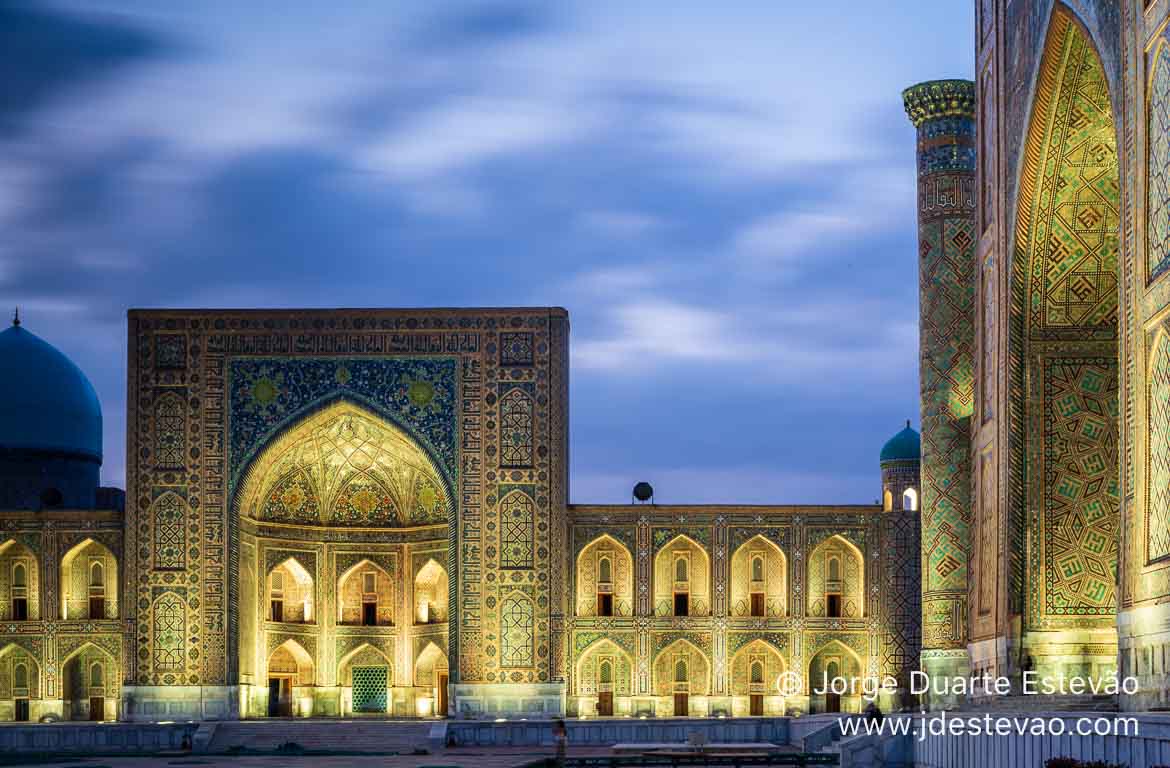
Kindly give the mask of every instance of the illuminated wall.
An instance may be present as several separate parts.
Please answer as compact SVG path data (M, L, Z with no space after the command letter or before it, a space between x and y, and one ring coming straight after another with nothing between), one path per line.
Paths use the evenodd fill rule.
M1117 341L1119 192L1116 137L1107 82L1099 59L1084 31L1061 10L1052 19L1037 84L1018 197L1009 345L1017 354L1012 384L1023 407L1014 425L1012 490L1016 503L1031 511L1026 524L1028 551L1023 640L1026 664L1048 674L1109 673L1115 668L1115 570L1117 566L1120 504ZM1084 646L1071 655L1069 646L1079 642Z
M1110 3L1103 0L1027 3L988 0L976 4L979 149L979 429L973 431L972 450L976 457L977 563L972 591L971 652L977 669L1011 675L1033 665L1062 674L1106 672L1115 664L1139 681L1141 693L1120 700L1125 709L1169 704L1162 651L1170 639L1170 559L1165 557L1167 480L1164 341L1170 292L1167 276L1168 145L1167 4L1163 3Z
M416 707L419 697L436 699L435 669L449 669L449 705L461 713L559 712L564 698L568 552L564 540L567 323L560 310L472 311L262 312L134 312L131 316L131 383L127 527L136 545L124 579L135 586L137 650L130 694L145 700L159 713L199 688L203 715L254 713L268 704L268 658L290 639L308 655L315 669L312 693L296 690L299 712L332 713L380 686L412 689L408 698L389 691L391 709ZM388 576L377 611L380 621L392 616L392 625L365 633L346 621L344 572L368 554ZM270 570L291 557L312 575L313 621L272 622L267 608ZM341 659L366 643L391 661L394 677L384 685L380 668L359 665L361 685L339 685ZM415 587L426 593L427 620L419 621ZM433 678L415 687L412 668ZM238 700L229 686L246 686ZM446 600L434 593L446 581Z
M905 682L919 661L919 512L883 509L879 506L805 507L603 506L570 506L572 549L580 554L573 577L578 601L570 630L573 658L569 712L593 716L601 703L600 660L611 659L613 714L671 716L679 704L675 694L687 693L685 705L690 715L750 715L754 702L768 715L824 709L825 701L810 699L809 676L813 657L828 644L848 649L864 674L890 675ZM596 552L633 552L633 611L596 614ZM783 692L778 687L781 672L796 673L796 686ZM677 615L676 597L685 588L687 614ZM882 701L886 708L902 703L893 693ZM844 701L846 707L860 708L857 698ZM765 679L753 681L753 663ZM681 660L686 680L677 679ZM827 598L837 595L831 610Z

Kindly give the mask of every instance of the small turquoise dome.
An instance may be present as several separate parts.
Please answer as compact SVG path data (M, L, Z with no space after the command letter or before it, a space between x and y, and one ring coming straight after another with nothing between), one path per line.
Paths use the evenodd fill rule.
M920 437L918 432L912 429L908 420L905 428L888 440L880 451L880 463L900 461L919 461L921 452L920 447Z
M0 450L29 451L78 455L100 462L102 457L102 420L100 404L94 388L83 372L64 354L34 334L21 327L17 318L10 328L0 333Z

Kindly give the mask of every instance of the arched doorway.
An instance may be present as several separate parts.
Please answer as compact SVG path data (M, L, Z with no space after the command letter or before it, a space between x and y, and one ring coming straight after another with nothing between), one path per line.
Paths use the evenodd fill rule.
M1111 675L1116 663L1116 573L1119 545L1119 381L1118 346L1120 185L1116 133L1106 72L1086 30L1059 3L1054 6L1042 56L1021 169L1011 281L1010 374L1012 450L1009 510L1028 510L1028 514L1008 523L1026 532L1030 556L1017 566L1027 579L1018 589L1023 598L1022 655L1030 656L1035 672L1060 675L1077 666L1079 676ZM976 596L978 611L991 606L990 579L983 579ZM979 570L994 571L994 550L986 547ZM1067 648L1082 648L1071 657Z
M86 643L68 656L62 665L61 687L65 720L107 721L116 719L119 690L120 671L116 660L105 650L91 643Z
M267 662L268 697L267 714L271 717L289 717L299 714L309 714L304 712L304 706L299 700L297 688L312 686L314 681L314 661L300 644L290 639L275 648L269 656Z
M414 672L415 676L414 685L425 694L417 699L417 713L421 716L433 715L447 716L449 708L448 691L449 671L446 653L434 642L428 642L415 660Z
M7 710L11 706L10 715L3 718L17 722L27 722L35 719L39 712L34 712L33 702L40 703L40 682L39 665L35 657L25 648L15 643L11 643L0 652L0 679L6 683L0 708Z
M240 516L240 592L239 655L246 716L286 715L340 716L382 714L416 715L420 698L440 698L433 682L422 692L413 684L410 655L400 649L445 637L448 591L446 563L451 503L444 475L422 444L387 418L353 402L337 400L299 418L276 437L246 466L235 500ZM365 661L335 660L331 650L340 644L371 656ZM272 657L272 638L296 638L298 645ZM315 670L299 656L306 648L330 661ZM397 678L392 658L405 666Z
M654 665L654 686L656 692L666 706L658 708L661 714L676 716L702 716L707 714L693 699L705 701L710 692L711 669L708 657L699 647L684 638L673 642L658 653Z
M599 716L613 716L618 713L627 714L629 709L628 699L633 689L633 662L629 653L609 638L594 641L581 655L577 662L575 678L578 714L595 714Z
M860 712L861 674L864 665L856 652L839 641L833 640L820 649L809 661L809 694L810 712Z
M757 639L750 642L734 653L731 665L731 693L734 698L732 707L741 708L746 700L748 716L783 715L784 702L778 699L777 681L786 670L784 658L775 647L766 641ZM737 714L744 711L740 708Z

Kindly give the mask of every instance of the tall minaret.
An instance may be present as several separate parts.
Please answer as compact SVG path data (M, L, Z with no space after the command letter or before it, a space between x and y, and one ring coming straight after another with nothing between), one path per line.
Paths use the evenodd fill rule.
M939 80L918 84L902 92L906 111L917 129L917 165L920 319L922 634L921 668L931 677L969 674L968 635L968 592L972 527L970 439L974 406L974 351L976 212L975 84L966 80ZM936 697L927 702L932 708L952 703Z

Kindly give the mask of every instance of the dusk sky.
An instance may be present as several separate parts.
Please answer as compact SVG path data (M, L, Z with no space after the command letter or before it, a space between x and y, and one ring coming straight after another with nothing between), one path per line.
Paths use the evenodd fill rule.
M571 498L575 503L628 501L634 481L650 480L660 503L868 503L879 494L878 453L884 441L918 414L914 132L902 109L900 91L923 79L973 76L973 3L962 1L668 3L648 2L515 3L61 2L34 5L0 1L0 305L20 307L25 326L74 358L99 391L105 422L104 483L124 486L127 308L135 307L288 307L565 306L571 319Z

